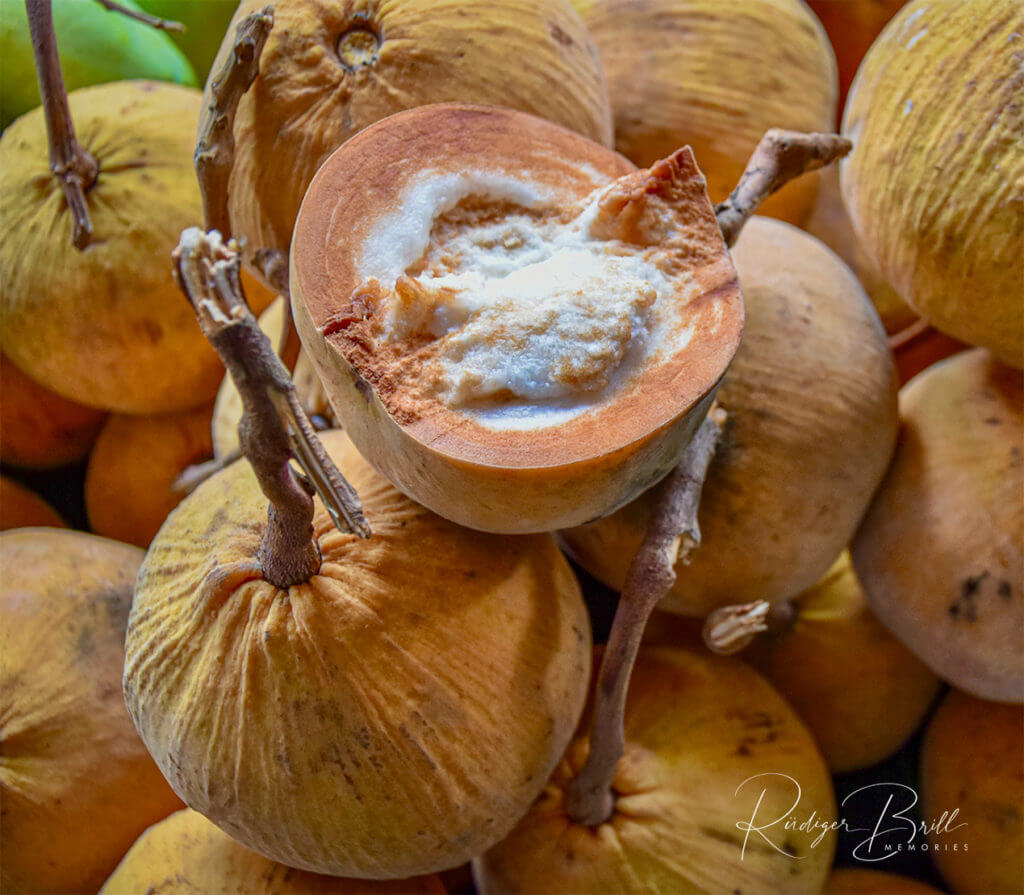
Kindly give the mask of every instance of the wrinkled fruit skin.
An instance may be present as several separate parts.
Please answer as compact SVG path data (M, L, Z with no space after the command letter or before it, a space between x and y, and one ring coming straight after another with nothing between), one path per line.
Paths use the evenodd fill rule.
M367 881L317 875L284 866L246 849L197 812L185 808L146 831L135 844L102 889L99 895L136 895L159 892L169 879L175 881L174 891L201 893L205 895L444 895L445 889L437 877L431 876L399 881Z
M361 496L374 537L364 541L336 530L319 504L313 527L324 561L318 575L284 593L265 583L255 562L267 506L248 464L236 463L203 484L173 512L151 547L140 574L127 637L124 688L129 711L162 771L183 799L247 847L291 866L340 876L402 878L458 865L501 839L539 793L570 739L585 700L590 656L590 627L575 577L548 535L500 539L459 528L406 499L369 467L340 431L322 435L327 450Z
M686 564L676 565L677 582L659 605L664 610L702 616L721 606L761 599L785 599L815 584L848 543L885 472L895 441L897 421L895 372L883 329L871 304L851 272L817 240L784 223L756 217L749 222L732 254L745 300L746 323L742 342L716 398L730 418L710 468L699 511L702 542ZM646 530L656 493L650 491L607 518L559 533L575 560L609 586L619 589Z
M1024 605L1021 592L1024 570L1024 375L993 360L984 349L973 349L934 365L907 384L900 394L900 437L891 466L851 547L854 564L872 609L883 623L941 677L953 685L983 699L1024 702Z
M553 121L605 145L612 143L612 120L605 82L594 44L568 0L495 0L470 5L458 0L408 0L399 4L376 0L280 0L274 4L274 26L261 56L259 77L240 102L234 128L236 147L229 191L232 227L255 248L288 250L299 205L314 174L335 149L366 126L397 112L429 103L463 102L512 107ZM264 6L263 0L243 0L211 71L217 72L230 51L237 21Z
M802 796L795 812L803 822L813 813L821 825L836 819L831 779L813 740L791 708L763 678L741 662L683 650L644 648L633 670L625 714L625 751L614 776L615 810L608 822L595 829L570 822L564 803L564 789L586 759L584 735L577 736L540 798L508 838L474 862L475 879L482 895L552 893L580 895L731 892L802 894L820 892L832 862L836 834L812 831L763 830L771 845L752 836L745 847L740 823L782 817L793 805L798 780ZM580 731L590 730L585 719Z
M835 128L837 87L835 58L821 25L800 0L742 0L728 3L708 0L572 0L596 42L604 66L615 119L615 148L643 168L685 144L690 145L708 181L708 192L713 202L723 201L735 187L756 144L770 127L826 132ZM817 188L816 174L798 178L762 204L760 213L800 224L810 212Z
M33 529L0 535L0 657L0 744L0 802L3 806L3 822L0 826L0 889L7 893L95 892L142 831L181 806L143 746L125 708L119 685L124 659L124 634L136 573L143 555L139 549L79 532Z
M926 732L921 751L921 809L924 817L936 817L960 809L947 834L929 834L933 861L953 891L967 895L1024 892L1024 861L1020 852L1024 831L1020 796L1024 787L1024 708L979 700L956 690L951 690L933 717ZM954 850L943 847L961 835L970 847ZM968 825L957 830L952 829L962 822Z
M0 140L0 220L4 220L5 238L0 244L0 305L3 315L0 346L13 362L43 386L77 403L125 413L153 413L192 408L213 399L224 369L172 278L170 257L183 229L203 221L200 194L192 163L194 129L189 125L198 119L201 95L196 89L132 80L72 92L68 98L79 141L99 162L99 178L86 195L94 238L84 253L72 248L72 222L61 188L50 172L42 109L33 110L10 126Z
M1024 302L1020 301L1022 277L1020 246L1024 240L1024 126L1023 8L1018 0L967 0L953 4L916 0L903 8L879 37L864 60L852 88L843 121L843 134L854 141L854 150L841 168L841 185L846 204L865 247L892 286L922 316L943 332L970 344L986 347L1006 363L1024 368Z

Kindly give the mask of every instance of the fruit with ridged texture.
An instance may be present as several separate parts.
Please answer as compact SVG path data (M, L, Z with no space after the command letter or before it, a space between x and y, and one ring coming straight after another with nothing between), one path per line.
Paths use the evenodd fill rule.
M4 891L42 893L96 891L142 831L181 806L144 747L125 708L120 685L124 656L124 635L136 574L143 555L139 549L79 532L32 529L0 534L0 657L0 693L4 694L0 722L0 801L3 805L3 823L0 827L0 886Z
M900 392L900 435L893 462L850 548L855 567L871 608L882 622L941 677L953 685L983 699L1024 702L1024 593L1024 500L1024 374L994 360L986 350L974 348L932 366L909 382Z
M988 348L1005 363L1024 368L1024 302L1020 301L1022 277L1020 248L1024 232L1024 104L1020 100L1024 84L1021 62L1024 10L1018 0L968 0L944 3L916 0L906 5L879 36L864 59L851 90L843 122L843 132L856 146L841 168L841 189L857 232L885 278L914 310L938 329L969 344Z

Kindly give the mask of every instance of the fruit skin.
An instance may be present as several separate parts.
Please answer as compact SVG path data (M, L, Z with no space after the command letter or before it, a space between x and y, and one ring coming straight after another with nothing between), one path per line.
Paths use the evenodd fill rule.
M615 148L643 168L685 144L692 146L714 202L723 201L735 187L756 144L769 128L780 127L803 131L832 131L835 125L837 88L835 58L821 25L800 0L742 0L725 4L717 0L572 0L596 42L605 70L615 121ZM761 213L799 224L808 216L818 187L815 174L795 180L761 205Z
M1017 706L982 701L952 689L930 722L922 747L920 771L922 810L924 818L938 818L945 812L960 811L949 825L950 833L930 834L931 858L953 891L967 895L1013 895L1024 890L1024 820L1021 807L1024 802L1024 708ZM945 849L941 846L959 838L969 846L959 850ZM953 830L960 822L967 825L958 831Z
M612 120L605 82L593 42L568 0L496 0L468 5L460 0L406 0L397 4L377 0L279 0L274 5L275 24L260 58L260 74L239 104L234 130L237 145L230 183L230 213L236 235L246 237L253 248L288 250L299 205L314 174L335 148L368 125L404 109L435 102L467 102L511 107L547 118L608 146L612 140ZM370 30L383 40L365 65L353 49L346 51L348 67L337 57L336 46L349 29ZM216 73L230 50L236 23L243 17L264 7L262 0L242 0L213 68Z
M167 34L115 12L104 10L99 3L76 0L52 0L53 17L64 82L69 91L96 84L135 78L143 78L195 87L200 85L191 65ZM3 60L3 76L0 80L0 127L4 128L14 120L41 103L25 4L16 0L5 0L0 5L0 56ZM131 0L121 0L122 5L134 10L141 8Z
M0 531L25 527L42 527L67 528L67 524L56 511L44 499L15 480L0 474Z
M179 22L185 26L184 32L170 32L170 38L186 57L201 81L205 81L222 42L228 31L228 26L237 7L239 0L138 0L138 5L152 15Z
M213 459L211 432L212 404L194 410L155 416L134 416L112 415L102 430L90 457L85 483L85 501L91 530L99 534L144 548L148 546L168 515L185 495L172 489L175 480L188 466Z
M845 867L833 871L826 883L823 895L941 895L941 891L914 879L871 869Z
M141 836L100 891L100 895L138 895L145 892L159 892L168 880L175 880L175 891L195 892L204 895L444 895L445 888L436 876L397 881L367 881L317 875L283 866L246 849L197 812L185 808L153 826Z
M181 806L150 758L131 723L120 692L124 633L136 572L144 554L136 548L78 532L32 529L0 534L0 657L0 740L4 745L0 768L0 796L4 815L0 833L0 887L6 892L95 892L140 833L148 826Z
M1024 382L1022 373L998 363L983 349L973 349L931 366L900 391L901 432L891 467L851 546L853 561L871 607L882 622L942 678L979 698L1018 702L1024 700L1024 607L1021 602L1024 565Z
M865 247L887 279L909 305L941 331L970 344L986 347L1007 364L1024 367L1024 304L1021 300L1021 244L1024 237L1024 108L1019 98L1024 85L1021 63L1024 10L1017 0L969 0L941 3L917 0L906 5L884 30L865 57L852 88L843 121L843 134L854 141L854 150L842 164L841 185L846 204Z
M87 455L106 418L105 412L67 400L41 386L21 371L4 355L0 354L0 458L6 464L18 467L39 469L56 467L80 460Z
M508 838L474 861L475 878L481 894L563 892L579 895L728 892L818 894L832 863L836 835L820 828L787 832L780 826L763 830L771 845L752 832L741 861L745 835L737 824L754 820L757 825L792 812L801 823L813 815L820 826L836 821L831 778L812 738L790 707L760 675L739 661L685 651L642 648L632 673L625 715L625 752L614 777L616 809L609 821L595 829L572 823L565 812L563 789L586 758L585 734L578 734L540 798ZM763 788L766 797L756 812L754 807ZM796 780L803 791L795 808ZM743 782L764 772L775 775ZM799 857L791 857L778 849L788 848ZM589 730L586 717L580 731Z
M874 309L850 270L816 239L782 222L756 217L749 222L732 253L745 301L746 323L742 342L716 398L730 416L708 474L698 515L702 536L701 548L676 567L677 582L658 607L678 613L703 616L717 607L761 599L785 599L814 584L847 545L885 472L894 445L897 425L895 375L885 335ZM573 558L607 585L620 590L629 565L645 533L654 497L650 491L607 518L559 533Z
M760 635L742 657L765 675L795 709L815 737L833 773L845 773L874 765L900 748L920 724L939 689L939 680L920 660L884 628L869 609L850 562L849 554L845 550L823 579L793 599L798 615L791 629L776 635Z
M404 498L361 458L342 432L320 435L329 454L359 493L374 535L367 541L337 531L318 502L313 527L324 561L319 575L282 593L263 581L255 561L268 506L247 464L235 463L203 484L174 511L152 545L140 572L127 638L124 689L129 711L161 769L184 800L246 846L293 867L346 876L398 879L458 865L503 837L539 793L572 735L585 699L590 658L590 627L575 577L549 535L502 539L461 529Z

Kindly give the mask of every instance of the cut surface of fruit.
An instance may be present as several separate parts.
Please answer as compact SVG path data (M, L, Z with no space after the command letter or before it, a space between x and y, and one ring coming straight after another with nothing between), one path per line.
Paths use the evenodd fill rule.
M360 448L403 490L443 515L473 527L509 531L547 530L606 513L669 470L682 435L691 434L739 342L743 312L734 272L693 156L685 149L641 172L614 153L546 122L510 111L461 106L433 106L395 116L346 143L320 170L304 202L295 234L292 291L298 329L340 417ZM376 433L422 459L417 470L381 449ZM556 492L586 479L573 508ZM500 495L502 474L526 492ZM443 477L457 487L465 508L443 491ZM486 488L472 505L474 475ZM546 512L540 505L541 489L554 499Z

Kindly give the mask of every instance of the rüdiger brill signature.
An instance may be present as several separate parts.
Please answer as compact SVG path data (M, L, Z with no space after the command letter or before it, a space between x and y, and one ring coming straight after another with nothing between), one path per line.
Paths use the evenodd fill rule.
M858 817L872 817L871 826L853 826L841 815L835 821L820 817L815 810L804 818L798 813L803 790L797 780L788 775L775 772L766 772L749 777L739 784L734 795L761 789L749 819L737 821L736 826L744 835L740 860L745 857L748 844L754 840L799 860L804 856L794 855L777 842L779 832L796 831L819 834L811 841L811 848L818 847L830 831L865 835L852 849L853 858L866 863L884 861L906 851L968 851L968 844L962 834L943 842L933 841L938 837L950 835L967 826L967 822L959 819L959 809L955 808L935 818L915 819L912 813L919 800L917 792L910 786L893 782L878 782L861 787L847 794L839 806L852 808L859 801ZM793 795L791 804L784 812L768 811L763 807L769 786L790 786Z

